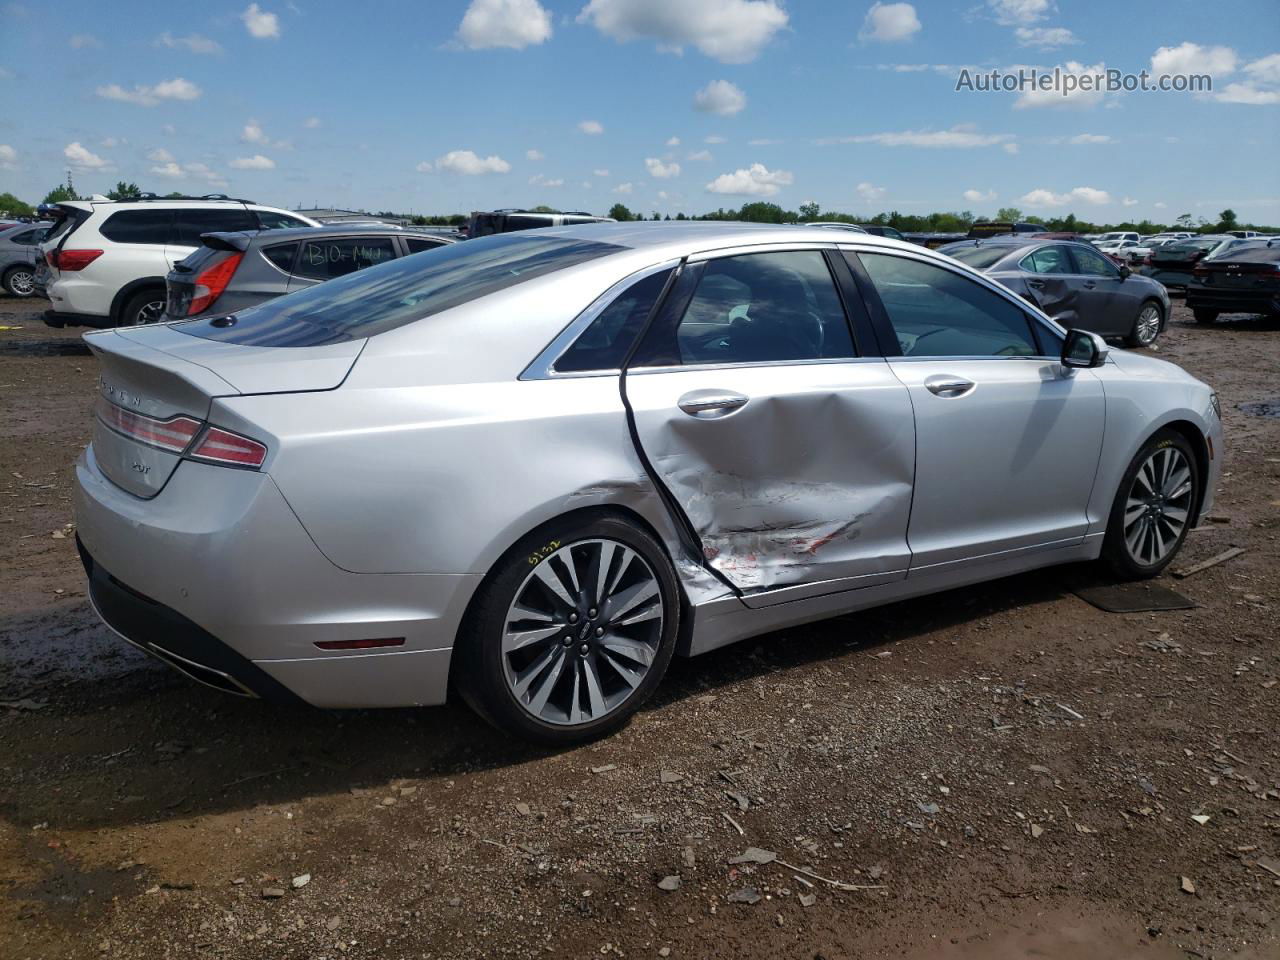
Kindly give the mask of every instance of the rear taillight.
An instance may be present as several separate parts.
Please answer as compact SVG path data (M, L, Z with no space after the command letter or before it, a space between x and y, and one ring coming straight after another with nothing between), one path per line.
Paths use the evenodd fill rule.
M210 426L204 432L188 456L194 459L225 465L253 468L260 467L265 459L267 448L259 442L227 430Z
M200 421L181 415L164 420L155 419L117 406L101 396L97 404L97 416L106 426L114 431L144 444L174 453L182 453L189 445L201 427Z
M1154 254L1149 254L1140 259L1140 263L1146 266L1150 266L1154 264Z
M103 254L103 249L64 249L51 251L46 254L46 259L50 267L63 271L77 271L82 270Z
M1200 277L1204 277L1208 275L1209 271L1206 265L1198 264L1192 268L1192 272L1193 276Z
M188 308L187 315L196 315L208 309L227 287L243 257L242 253L234 253L214 266L198 274L195 279L192 299Z

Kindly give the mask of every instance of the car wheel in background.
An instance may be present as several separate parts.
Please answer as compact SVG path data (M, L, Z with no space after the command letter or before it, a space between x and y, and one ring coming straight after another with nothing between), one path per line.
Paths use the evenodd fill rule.
M1130 333L1125 338L1126 345L1132 347L1148 347L1152 345L1159 335L1163 319L1163 314L1159 304L1151 300L1142 302Z
M5 273L3 279L3 285L6 291L16 297L26 298L31 296L35 293L33 268L24 266L15 266Z
M545 524L506 553L478 591L455 650L457 687L469 704L494 726L519 737L551 745L563 745L593 739L619 728L659 684L673 654L680 610L678 584L664 549L646 530L616 515L586 515Z
M141 291L131 296L127 301L120 315L119 326L135 326L153 324L159 321L165 310L166 303L164 288L153 288Z
M1197 323L1210 323L1216 320L1219 314L1218 310L1199 308L1201 309L1193 309L1193 314L1194 318Z
M1117 575L1126 580L1144 579L1158 575L1175 557L1191 527L1202 480L1190 442L1176 430L1166 428L1157 432L1137 453L1123 477L1111 511L1102 553L1103 558Z

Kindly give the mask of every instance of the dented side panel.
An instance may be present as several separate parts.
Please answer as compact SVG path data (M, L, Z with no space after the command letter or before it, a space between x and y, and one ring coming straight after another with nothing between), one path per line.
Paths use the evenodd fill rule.
M914 425L908 391L880 359L833 362L631 371L625 387L645 455L700 537L706 560L755 605L771 602L768 592L804 584L825 593L902 578L910 562L906 539L914 470ZM741 394L748 401L732 412L694 415L679 408L681 397L697 391Z

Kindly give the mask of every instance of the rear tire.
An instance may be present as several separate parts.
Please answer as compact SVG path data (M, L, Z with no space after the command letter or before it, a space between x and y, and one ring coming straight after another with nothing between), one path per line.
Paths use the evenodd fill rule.
M1125 338L1125 345L1131 347L1149 347L1155 343L1163 326L1164 318L1163 312L1159 304L1154 300L1147 300L1142 303L1129 333Z
M1139 580L1157 576L1176 556L1194 522L1202 480L1194 453L1188 440L1176 430L1163 428L1147 441L1132 460L1122 479L1111 510L1101 558L1120 579Z
M156 323L163 314L166 304L164 288L149 288L137 292L130 296L121 312L117 326L124 327L147 325Z
M10 295L20 298L27 298L35 295L34 274L34 268L20 265L11 268L4 274L3 281L4 288Z
M1214 322L1219 315L1219 311L1205 308L1197 308L1192 310L1195 321L1202 324Z
M619 729L659 685L674 651L680 612L678 581L662 546L650 533L618 515L596 514L554 520L522 539L500 559L477 592L459 637L454 675L459 692L477 713L502 731L530 741L559 747L594 739Z

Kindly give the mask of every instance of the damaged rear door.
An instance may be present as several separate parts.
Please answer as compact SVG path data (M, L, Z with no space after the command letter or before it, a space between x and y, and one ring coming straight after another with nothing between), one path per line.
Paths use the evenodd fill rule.
M706 561L755 606L902 579L910 563L906 538L914 469L914 425L909 394L882 358L859 356L845 305L854 310L862 344L871 339L844 265L817 247L721 254L687 263L627 369L623 383L641 452L700 540Z

